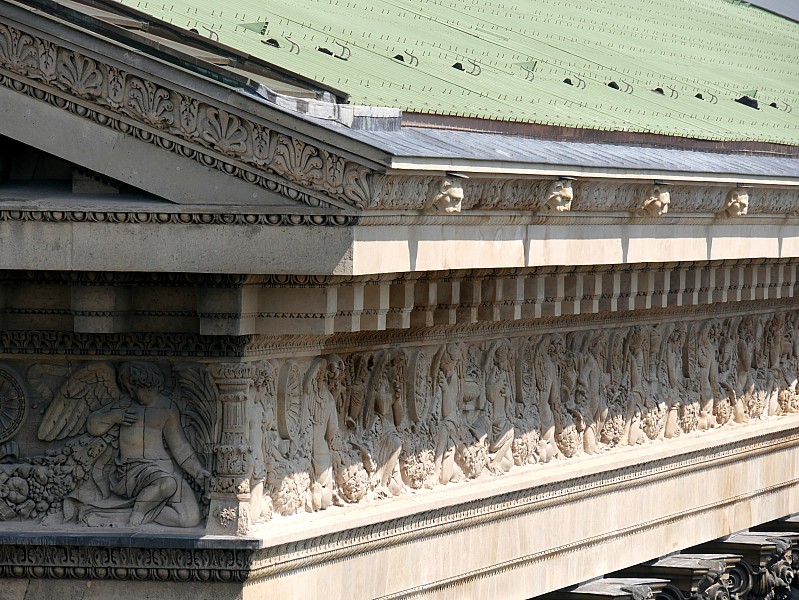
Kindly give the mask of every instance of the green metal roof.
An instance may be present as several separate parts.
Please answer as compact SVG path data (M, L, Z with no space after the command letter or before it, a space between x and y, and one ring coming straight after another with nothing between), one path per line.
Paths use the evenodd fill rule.
M727 0L528 0L236 0L227 4L213 0L126 0L122 3L183 28L193 28L243 52L349 93L352 103L398 107L407 111L583 128L655 133L716 140L751 140L799 145L799 24L740 2ZM744 94L755 95L760 111L733 101ZM607 86L613 80L620 89ZM325 47L332 55L316 50Z

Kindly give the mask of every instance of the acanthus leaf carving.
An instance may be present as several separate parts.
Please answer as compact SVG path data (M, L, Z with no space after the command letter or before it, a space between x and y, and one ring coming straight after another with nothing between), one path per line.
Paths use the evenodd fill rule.
M178 112L178 125L177 132L187 137L194 137L196 133L199 116L199 104L198 100L189 96L176 92Z
M71 51L62 49L58 53L57 76L55 84L65 91L73 94L80 98L89 99L97 98L103 94L103 88L104 76L95 60Z
M248 150L248 131L239 117L224 110L209 106L204 106L202 111L204 115L199 121L199 133L200 139L222 153L238 156L246 154Z
M318 184L324 181L323 168L323 161L319 154L319 149L290 137L278 133L276 148L273 161L276 171L294 183L302 185L309 185Z
M7 67L12 71L25 75L38 69L39 64L39 54L34 38L16 29L0 24L0 63Z
M138 78L130 78L128 85L128 100L126 104L127 109L134 112L148 124L157 127L165 128L172 125L174 121L173 111L174 105L169 91L151 82L144 81Z
M37 46L39 58L39 69L33 71L29 74L35 79L38 79L45 82L52 82L56 76L57 68L57 46L50 41L39 39L37 42Z
M267 166L273 162L277 148L277 134L262 126L255 126L253 130L253 154L255 162L260 166Z
M126 78L126 73L114 67L109 67L107 71L107 79L108 103L111 108L118 109L124 107L124 94Z

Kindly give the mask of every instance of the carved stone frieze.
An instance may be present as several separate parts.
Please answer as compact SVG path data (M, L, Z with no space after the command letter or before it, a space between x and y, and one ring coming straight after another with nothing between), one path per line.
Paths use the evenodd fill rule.
M371 348L304 359L270 359L264 381L272 381L256 394L261 416L241 428L240 443L249 435L250 453L263 457L263 468L236 462L238 477L249 478L248 490L264 481L264 497L269 496L271 509L259 512L264 523L273 512L285 516L304 511L333 510L335 506L398 496L418 490L490 477L552 461L577 459L623 447L675 439L705 430L755 423L761 419L799 412L797 377L799 370L799 312L783 311L763 314L609 326L602 329L543 333L385 348ZM238 398L222 403L240 412L255 392L242 387ZM255 366L239 365L226 376L257 378ZM233 471L222 458L217 458L218 473ZM227 416L225 429L239 421Z
M489 209L531 211L539 209L543 201L543 197L551 183L550 181L522 179L492 178L471 178L464 181L465 191L464 208L468 209L491 210Z
M602 184L595 182L589 182L577 180L573 184L573 194L574 198L571 207L571 211L617 211L632 212L640 205L641 197L647 189L646 185L631 183L614 183Z

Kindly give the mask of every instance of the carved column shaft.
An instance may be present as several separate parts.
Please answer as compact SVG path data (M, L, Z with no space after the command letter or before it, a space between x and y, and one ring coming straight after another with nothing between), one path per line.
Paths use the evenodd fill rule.
M250 490L250 477L253 465L252 456L253 451L249 439L246 413L248 396L252 382L247 365L219 365L211 370L213 374L220 392L219 396L222 408L222 425L220 439L214 450L216 461L211 493L211 502L208 521L208 533L220 533L244 535L250 532L252 526L249 512Z

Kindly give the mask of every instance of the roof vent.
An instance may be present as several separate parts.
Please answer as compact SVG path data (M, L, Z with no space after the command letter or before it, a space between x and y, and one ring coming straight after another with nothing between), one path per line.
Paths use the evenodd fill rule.
M750 96L744 95L739 98L735 99L735 102L739 103L752 108L759 110L758 101Z
M665 92L663 88L661 87L657 87L652 90L652 91L656 93L661 95L665 95Z
M268 40L261 40L263 44L271 46L276 48L280 48L280 44L277 40L273 38L269 38Z
M393 58L394 59L401 62L405 62L404 56L401 54L396 54L398 55L394 55Z
M704 97L702 93L697 93L695 96L695 98L702 100L704 100Z
M351 51L349 47L342 43L336 40L335 43L341 47L341 52L337 54L331 50L325 47L316 47L316 50L322 53L345 61L348 60L351 55Z
M563 80L563 84L564 83L568 85L574 85L571 79L572 78L567 78Z
M613 89L621 91L625 93L632 94L633 92L633 86L624 80L620 80L623 87L623 89L616 81L612 81L607 84L607 86Z
M778 108L778 106L776 102L772 102L768 105L773 108Z
M481 68L479 64L475 60L471 59L467 59L471 66L470 70L466 71L465 66L460 62L455 62L451 67L464 72L471 75L479 75L481 72Z

